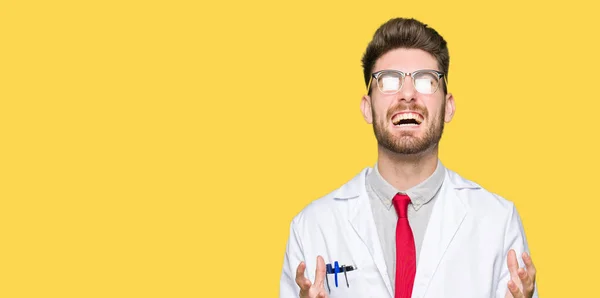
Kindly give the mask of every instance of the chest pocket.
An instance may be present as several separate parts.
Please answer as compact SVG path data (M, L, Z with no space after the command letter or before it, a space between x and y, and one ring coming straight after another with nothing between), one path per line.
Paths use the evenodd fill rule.
M375 297L380 298L387 297L387 291L381 279L381 277L373 263L370 267L368 263L367 265L361 268L360 265L354 266L352 271L341 272L337 274L337 288L335 282L335 274L331 273L327 274L327 278L325 284L325 289L329 291L329 297L334 298Z
M333 298L342 297L364 297L362 288L363 286L361 280L360 273L355 266L350 265L350 267L346 266L342 266L340 272L336 274L332 273L332 269L328 267L328 272L326 278L325 288L329 293L329 297ZM337 286L336 283L336 277L337 279ZM347 270L345 269L350 268Z

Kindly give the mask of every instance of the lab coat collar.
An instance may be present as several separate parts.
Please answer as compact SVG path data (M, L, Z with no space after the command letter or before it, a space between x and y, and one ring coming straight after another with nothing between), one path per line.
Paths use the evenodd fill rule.
M446 173L444 181L440 190L441 197L437 200L433 208L424 237L419 260L415 277L415 283L413 289L413 294L416 298L425 296L426 292L447 249L469 211L469 205L464 196L459 195L461 189L477 189L481 188L479 185L463 178L451 170L446 169Z
M341 187L334 195L335 199L348 201L348 219L350 224L367 248L388 291L390 298L394 296L390 279L387 275L387 269L381 245L373 217L366 188L366 176L374 169L370 168L365 168L361 173L356 176L350 181Z
M340 187L335 193L334 198L337 199L351 199L358 198L361 194L366 193L366 187L365 180L369 172L373 170L372 168L365 168L357 175L348 182Z

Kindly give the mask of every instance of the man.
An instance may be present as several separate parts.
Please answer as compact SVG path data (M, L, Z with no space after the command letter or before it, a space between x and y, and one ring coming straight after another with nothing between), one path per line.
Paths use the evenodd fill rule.
M435 30L416 20L397 18L388 21L377 30L362 59L367 93L361 100L361 111L367 123L372 124L378 144L378 159L374 168L367 168L340 188L307 206L292 220L280 285L280 297L393 297L397 298L420 297L504 297L538 297L535 282L535 270L519 215L514 204L445 168L438 158L438 146L445 123L451 122L455 111L454 97L447 90L449 55L446 41Z

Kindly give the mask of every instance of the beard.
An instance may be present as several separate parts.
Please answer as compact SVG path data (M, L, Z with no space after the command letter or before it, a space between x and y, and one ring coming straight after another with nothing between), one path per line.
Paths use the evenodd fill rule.
M426 109L413 105L399 105L389 110L387 118L378 118L372 106L371 108L372 116L375 120L373 123L374 132L379 145L392 152L400 154L417 154L425 151L431 148L438 146L440 140L443 133L444 123L443 113L445 110L445 101L443 99L441 113L432 122L422 138L414 137L412 132L400 132L400 136L394 134L387 129L386 119L391 119L391 117L396 111L409 110L420 112L428 121L428 114ZM426 124L421 122L421 125Z

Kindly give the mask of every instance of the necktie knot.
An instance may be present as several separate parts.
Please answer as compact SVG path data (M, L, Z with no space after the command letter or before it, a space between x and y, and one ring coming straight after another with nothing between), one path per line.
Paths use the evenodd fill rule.
M404 194L397 193L394 197L392 201L393 204L399 218L407 218L407 209L410 202L410 199L408 195Z

